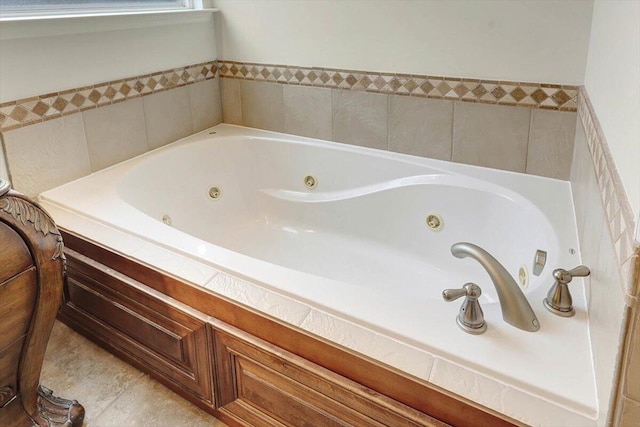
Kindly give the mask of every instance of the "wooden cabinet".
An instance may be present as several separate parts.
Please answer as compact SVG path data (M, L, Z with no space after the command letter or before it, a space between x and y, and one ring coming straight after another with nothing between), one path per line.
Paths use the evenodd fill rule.
M64 321L132 364L158 378L171 387L187 391L194 396L199 403L213 407L210 353L205 322L197 317L198 313L136 281L72 251L68 251L68 279L66 289L66 302L60 315Z
M221 411L245 425L266 426L282 425L295 427L336 426L444 426L445 424L319 366L246 333L221 322L211 324L212 345L215 349L215 367L217 382L217 404Z
M108 250L71 233L64 232L68 265L65 304L59 316L61 320L121 358L149 374L174 391L232 426L438 426L449 425L482 427L514 426L512 420L401 372L201 288L181 281Z
M37 426L48 427L81 427L84 417L84 408L76 401L65 400L54 396L52 391L40 385L40 374L48 341L62 298L64 261L61 236L51 218L28 198L9 190L8 184L0 178L0 426L7 427Z

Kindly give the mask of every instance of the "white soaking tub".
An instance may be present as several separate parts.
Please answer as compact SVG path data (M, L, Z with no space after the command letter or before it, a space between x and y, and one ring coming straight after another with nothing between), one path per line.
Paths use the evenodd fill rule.
M227 296L532 425L595 426L597 405L583 282L577 278L570 285L577 314L571 318L561 318L545 310L542 301L553 282L552 271L556 268L572 268L580 264L570 187L567 182L374 150L230 125L221 125L42 194L40 200L59 225L140 261ZM454 258L450 250L454 242L469 241L489 251L519 282L541 325L538 332L525 332L504 322L496 292L488 275L475 260ZM462 300L448 303L441 298L442 289L460 287L467 282L477 283L482 289L481 302L489 329L482 335L469 335L458 328L455 319ZM532 271L536 250L547 252L546 266L538 277ZM440 229L428 227L426 218L433 214L440 222Z

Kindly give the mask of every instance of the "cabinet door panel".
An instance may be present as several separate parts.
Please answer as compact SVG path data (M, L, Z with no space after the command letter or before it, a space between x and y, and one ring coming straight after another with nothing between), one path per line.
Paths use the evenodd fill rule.
M221 322L217 322L211 326L216 358L217 398L216 404L221 412L230 414L253 426L254 421L248 421L258 413L273 425L300 426L419 426L444 426L441 422L363 386Z
M144 285L132 281L94 262L90 264L78 264L71 253L69 262L68 277L66 288L67 300L62 310L63 320L135 366L163 380L188 391L198 399L209 406L213 405L210 353L205 322L188 315L171 304L167 296L161 304L157 301L158 296Z

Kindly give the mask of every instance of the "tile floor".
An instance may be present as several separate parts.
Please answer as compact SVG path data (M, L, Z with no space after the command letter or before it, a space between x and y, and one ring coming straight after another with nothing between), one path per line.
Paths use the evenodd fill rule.
M41 376L41 382L44 386L53 390L55 395L66 398L78 400L86 409L85 427L162 427L166 426L193 427L227 427L224 423L218 420L177 395L146 375L86 339L61 323L56 321L48 346Z

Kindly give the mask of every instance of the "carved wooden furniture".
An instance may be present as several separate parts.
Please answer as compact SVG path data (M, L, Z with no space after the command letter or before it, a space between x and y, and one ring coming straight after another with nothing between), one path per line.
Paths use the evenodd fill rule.
M0 178L0 426L82 426L85 411L78 402L56 398L49 389L39 386L40 373L48 340L62 299L64 260L62 238L50 217L36 205L26 198L9 190L8 183Z
M444 390L253 310L199 287L188 284L122 256L68 231L62 230L68 262L66 300L58 317L66 324L150 375L174 391L232 426L442 426L505 426L520 425L515 421Z

